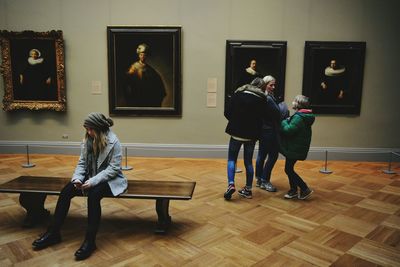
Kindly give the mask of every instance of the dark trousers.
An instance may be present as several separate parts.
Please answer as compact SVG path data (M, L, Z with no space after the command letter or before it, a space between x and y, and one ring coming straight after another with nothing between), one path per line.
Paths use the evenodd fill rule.
M303 180L294 170L294 166L297 161L296 159L290 159L286 158L285 165L285 172L287 175L289 180L290 188L291 191L297 191L297 187L300 187L301 191L303 191L307 189L308 187L306 183Z
M100 224L101 214L101 200L104 196L108 196L112 195L110 188L108 183L101 183L97 185L84 192L87 196L88 219L87 222L86 238L94 241ZM71 199L76 196L82 196L82 190L76 189L74 185L70 182L63 188L59 197L57 203L54 215L54 221L50 229L53 231L59 231L66 217L70 207Z
M259 141L259 149L256 162L256 175L257 179L261 179L262 182L270 182L272 170L278 158L279 154L279 142L278 137L274 129L263 129L262 135ZM266 157L268 159L265 161Z

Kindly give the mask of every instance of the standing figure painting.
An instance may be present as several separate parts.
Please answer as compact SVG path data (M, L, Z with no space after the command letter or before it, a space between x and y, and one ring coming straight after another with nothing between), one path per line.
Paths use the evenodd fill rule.
M47 61L41 56L41 52L37 49L34 48L29 51L29 56L24 65L20 74L19 75L19 86L20 90L17 90L15 94L15 99L28 100L55 100L56 96L56 89L51 87L52 83L52 77L51 73L50 68Z
M127 77L126 100L129 106L144 107L161 107L164 98L166 94L164 83L159 73L151 66L146 62L150 49L148 45L144 43L137 46L136 52L138 57L138 61L134 62L129 68L127 72Z

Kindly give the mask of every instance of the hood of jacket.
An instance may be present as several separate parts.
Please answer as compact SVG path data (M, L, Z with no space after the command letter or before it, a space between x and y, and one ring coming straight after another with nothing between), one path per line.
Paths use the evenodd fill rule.
M304 122L309 125L311 126L314 123L315 119L315 115L313 114L311 109L300 109L295 113L302 117Z
M255 86L247 84L240 87L236 90L235 89L235 93L242 92L246 92L246 91L255 95L259 97L264 98L266 97L265 93L259 88Z

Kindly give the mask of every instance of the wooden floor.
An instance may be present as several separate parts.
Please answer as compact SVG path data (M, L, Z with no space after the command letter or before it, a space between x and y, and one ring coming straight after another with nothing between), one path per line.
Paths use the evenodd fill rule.
M153 232L157 218L154 201L133 199L103 199L102 222L97 241L98 248L90 258L82 262L75 262L73 255L82 242L86 225L86 207L84 198L73 199L69 215L62 230L63 242L40 251L32 251L31 242L47 228L45 224L32 229L21 228L20 224L24 217L24 210L18 205L18 194L0 194L0 266L208 266L400 266L400 175L388 175L381 171L387 168L387 163L345 162L330 162L328 168L334 172L328 175L318 172L324 166L322 161L307 161L298 163L297 171L315 191L310 200L286 200L282 197L288 189L288 182L283 170L283 161L279 160L274 168L272 181L278 188L278 192L270 193L254 187L252 199L243 199L235 193L231 201L225 201L222 196L226 188L226 160L214 159L128 158L133 170L124 172L128 179L197 181L192 201L171 201L170 208L173 223L168 235L155 235ZM30 162L37 165L33 168L22 168L21 164L26 163L25 155L0 155L0 183L5 182L20 175L71 176L78 158L74 156L56 155L31 155ZM49 196L45 207L53 213L58 196ZM236 187L244 185L245 173L239 173L236 177ZM395 163L394 170L400 173L399 165ZM243 169L242 161L237 166Z

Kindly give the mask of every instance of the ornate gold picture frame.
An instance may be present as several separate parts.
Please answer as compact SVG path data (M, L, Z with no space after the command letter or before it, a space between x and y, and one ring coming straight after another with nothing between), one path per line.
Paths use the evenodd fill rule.
M0 69L4 82L4 87L3 110L10 111L23 109L34 110L43 110L66 111L65 75L64 64L64 44L62 31L57 31L53 30L45 32L24 31L20 32L0 31L1 61Z

